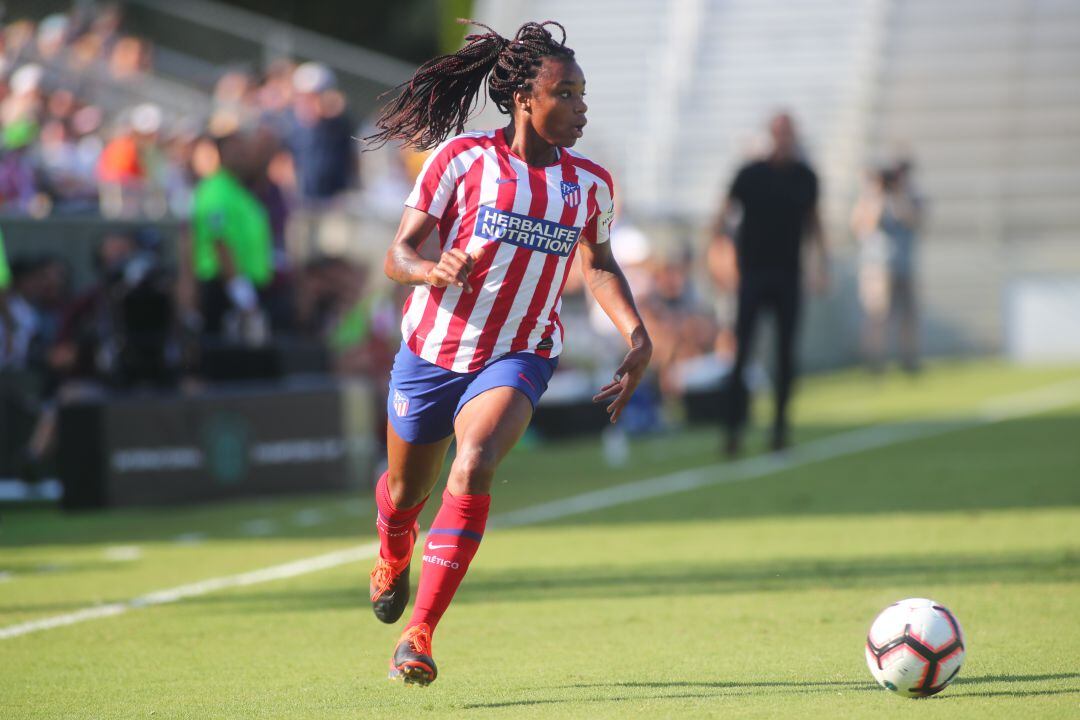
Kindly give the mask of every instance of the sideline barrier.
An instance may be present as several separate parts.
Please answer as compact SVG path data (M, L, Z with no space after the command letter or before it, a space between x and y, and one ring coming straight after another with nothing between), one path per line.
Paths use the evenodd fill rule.
M78 508L176 504L247 496L345 490L369 482L375 461L373 394L369 384L358 381L339 383L328 381L298 387L208 391L201 395L135 396L69 404L60 410L58 474L64 486L63 507Z

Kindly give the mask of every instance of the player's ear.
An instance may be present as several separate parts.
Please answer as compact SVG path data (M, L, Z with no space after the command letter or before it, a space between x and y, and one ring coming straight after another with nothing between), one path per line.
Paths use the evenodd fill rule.
M514 90L513 94L514 104L518 110L527 114L531 114L531 92L522 88L519 88Z

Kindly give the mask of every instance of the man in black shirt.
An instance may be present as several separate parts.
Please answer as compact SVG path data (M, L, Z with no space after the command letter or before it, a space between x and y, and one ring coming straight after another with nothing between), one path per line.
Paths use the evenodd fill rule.
M788 444L787 408L795 373L795 342L801 302L801 259L803 242L807 241L816 248L819 262L814 284L825 285L825 245L818 209L818 182L814 171L799 155L794 123L789 115L781 113L771 119L769 126L773 149L765 159L749 163L739 170L721 209L714 242L731 242L727 228L736 206L741 210L741 220L734 235L735 255L738 272L738 306L735 329L737 347L732 372L725 383L725 420L728 454L736 454L740 447L748 400L743 374L751 351L756 328L762 310L772 310L777 328L777 359L774 421L772 435L772 449L781 450Z

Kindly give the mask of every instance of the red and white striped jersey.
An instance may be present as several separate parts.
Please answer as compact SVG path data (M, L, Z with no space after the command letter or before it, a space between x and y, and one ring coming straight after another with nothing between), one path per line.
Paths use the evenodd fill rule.
M410 349L425 360L455 372L474 372L495 358L510 352L532 352L544 357L555 357L562 351L563 331L559 318L562 291L579 242L607 243L613 211L613 186L610 174L597 164L563 147L556 163L546 167L531 167L510 151L502 130L465 133L443 142L427 160L406 203L439 219L438 228L442 253L456 247L471 254L482 249L469 278L471 294L457 287L435 288L426 285L415 288L405 304L401 333Z

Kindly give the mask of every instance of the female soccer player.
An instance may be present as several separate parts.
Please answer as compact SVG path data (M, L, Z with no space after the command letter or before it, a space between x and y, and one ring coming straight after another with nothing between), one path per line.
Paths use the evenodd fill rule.
M432 633L454 595L481 541L489 511L491 482L500 461L523 434L555 368L563 340L559 318L560 296L576 251L591 292L622 333L630 348L612 381L601 388L593 401L607 401L611 422L616 421L642 377L651 356L652 344L607 242L613 210L613 185L608 171L571 150L586 124L585 80L558 22L525 23L511 41L492 31L468 37L461 51L426 62L382 113L374 143L396 139L421 149L438 146L428 159L406 204L400 227L385 259L385 273L394 281L416 287L404 307L403 342L392 369L388 402L388 468L376 487L380 555L371 574L370 591L375 615L385 623L397 622L409 599L409 564L418 531L417 518L435 484L452 438L458 443L441 506L428 533L414 610L392 656L390 677L425 685L434 680L437 672L431 649ZM510 120L503 129L462 133L485 78L490 99ZM417 249L437 228L442 254L437 263L423 259ZM564 38L557 41L547 28L558 28Z

